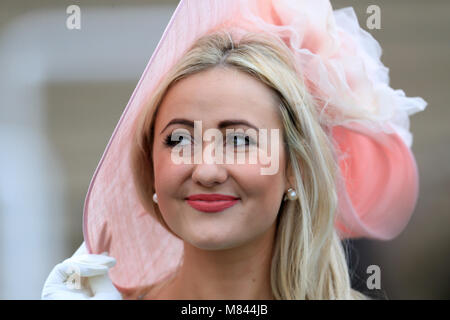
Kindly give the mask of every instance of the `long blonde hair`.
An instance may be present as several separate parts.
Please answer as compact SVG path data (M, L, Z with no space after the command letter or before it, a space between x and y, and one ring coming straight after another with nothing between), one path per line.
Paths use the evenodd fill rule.
M159 85L149 104L144 107L136 129L132 155L133 179L144 208L151 214L170 232L157 206L152 201L154 190L152 156L154 116L164 96L171 86L182 78L216 67L235 68L256 78L273 90L279 101L277 108L284 127L283 136L287 157L287 162L293 175L298 200L283 202L277 217L277 229L271 267L271 287L275 299L362 299L367 297L352 289L344 248L334 227L335 215L337 207L336 173L339 169L327 129L320 122L315 103L294 63L294 59L289 49L280 39L261 33L248 33L236 41L231 30L220 30L206 35L199 39L172 69Z

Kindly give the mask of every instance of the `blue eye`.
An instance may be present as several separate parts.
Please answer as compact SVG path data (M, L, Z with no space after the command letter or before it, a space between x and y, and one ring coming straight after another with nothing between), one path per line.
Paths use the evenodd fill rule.
M231 141L233 146L236 147L244 145L247 146L254 144L252 139L247 135L229 135L231 136L233 140ZM239 143L240 142L242 143Z
M178 133L174 132L166 136L164 140L164 144L172 148L177 145L187 145L192 144L192 137L187 134ZM232 134L227 136L226 143L227 145L231 145L235 148L241 146L249 146L255 144L252 138L247 135Z
M167 135L165 139L164 140L164 144L168 146L173 147L179 144L184 145L190 143L191 137L189 136L178 133L173 133L168 135ZM185 143L180 143L184 141L190 141Z

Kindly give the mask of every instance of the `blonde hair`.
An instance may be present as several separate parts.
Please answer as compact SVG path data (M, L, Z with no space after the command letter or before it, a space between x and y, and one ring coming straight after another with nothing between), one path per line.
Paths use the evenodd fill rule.
M298 200L283 202L278 213L275 243L271 266L271 284L273 295L276 299L298 300L303 299L363 299L367 297L351 288L350 278L344 248L334 227L335 215L337 207L336 173L339 169L331 140L320 123L315 103L294 63L294 59L288 47L279 38L260 33L248 33L238 40L233 40L233 32L222 30L202 36L172 69L159 85L149 104L145 106L136 129L132 155L133 179L144 208L151 214L170 232L157 206L151 201L154 192L153 170L151 150L153 141L154 116L164 96L171 86L181 79L215 67L234 68L254 77L271 88L278 100L278 111L284 127L283 136L287 157L287 162L293 175Z

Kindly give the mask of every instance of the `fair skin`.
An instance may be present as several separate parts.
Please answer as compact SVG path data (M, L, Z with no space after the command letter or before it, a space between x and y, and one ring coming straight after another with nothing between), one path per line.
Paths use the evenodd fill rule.
M249 75L230 68L215 68L189 76L175 84L166 94L155 119L155 132L153 145L154 185L158 198L158 207L165 221L173 233L184 241L184 259L178 273L148 298L157 299L273 299L270 283L270 268L276 229L276 218L286 190L293 185L286 180L285 169L286 165L285 150L282 141L282 123L276 111L276 101L270 89ZM171 161L171 147L164 143L166 137L178 129L189 130L191 137L183 136L183 143L194 141L194 127L179 123L167 125L174 119L202 120L203 133L208 128L219 128L219 123L224 120L245 120L259 129L279 129L280 134L278 142L279 168L274 175L261 175L260 167L269 167L260 163L228 164L206 163L205 158L201 164L176 164ZM216 193L234 196L240 198L235 205L220 212L206 213L189 206L185 197L201 193ZM223 133L224 144L233 144L233 139L227 140L226 129L250 129L244 124L234 124L220 129ZM203 153L207 144L215 142L203 141ZM257 144L247 148L259 148Z

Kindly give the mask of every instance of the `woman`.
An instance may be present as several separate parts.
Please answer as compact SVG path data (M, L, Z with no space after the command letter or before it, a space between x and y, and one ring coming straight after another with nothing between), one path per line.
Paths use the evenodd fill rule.
M406 98L383 83L381 63L359 49L361 44L343 29L349 12L333 13L328 1L303 2L275 1L236 1L181 2L160 44L118 125L93 179L86 199L84 233L89 255L82 256L108 265L107 257L91 254L106 251L119 262L110 272L114 287L108 286L109 293L116 287L124 299L356 299L365 297L351 288L342 239L352 237L392 239L404 228L415 206L418 189L417 167L409 148L411 138L404 121L407 110L425 108L424 100ZM270 164L277 164L270 174L261 174L266 161L249 162L250 153L261 155L267 148L271 150ZM193 34L179 34L200 17L206 19L191 27ZM217 135L209 141L195 123ZM232 162L209 161L222 153ZM243 164L234 162L235 156L244 155L246 160ZM170 53L170 44L178 55L162 58ZM90 281L94 293L100 287ZM271 134L264 141L263 129ZM67 264L79 262L76 256Z

